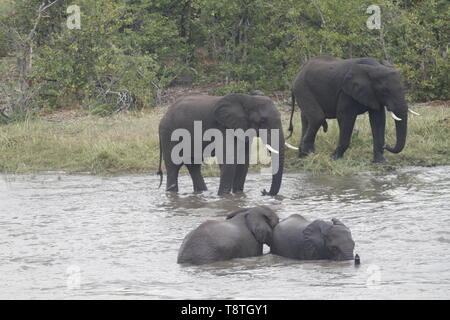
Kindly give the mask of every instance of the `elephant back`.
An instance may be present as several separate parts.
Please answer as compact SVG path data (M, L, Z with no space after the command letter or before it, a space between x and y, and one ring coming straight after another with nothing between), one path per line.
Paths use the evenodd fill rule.
M303 259L303 250L302 250L304 241L305 241L303 232L309 223L306 219L299 215L292 215L279 223L275 228L273 234L273 243L271 247L271 253L290 258L297 259Z

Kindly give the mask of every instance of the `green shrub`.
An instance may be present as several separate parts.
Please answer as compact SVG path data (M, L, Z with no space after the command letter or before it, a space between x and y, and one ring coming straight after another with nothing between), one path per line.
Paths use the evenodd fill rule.
M128 108L150 107L159 101L164 89L171 85L184 85L218 83L227 83L214 91L215 95L236 92L248 93L256 89L268 92L282 90L288 91L299 68L310 58L320 55L331 55L341 58L350 58L368 56L381 60L386 58L401 72L410 100L415 101L439 99L450 100L450 74L448 22L450 18L450 2L446 0L407 1L361 0L346 1L336 0L299 1L295 0L198 0L181 1L159 0L61 0L49 9L38 24L33 59L33 79L42 86L36 105L47 108L52 108L81 106L97 114L107 115ZM13 6L14 15L0 16L2 23L14 27L22 35L26 35L32 27L41 0L18 0L9 2L9 10ZM68 30L65 25L67 17L66 9L69 4L78 4L81 9L81 30ZM365 24L369 16L365 11L372 3L381 7L382 30L369 30ZM5 39L5 29L0 27L0 55L15 52Z
M51 79L44 86L40 97L44 106L49 107L59 99L61 106L71 105L67 100L68 93L73 92L78 100L78 104L99 114L107 115L115 111L136 107L152 106L154 102L156 75L159 69L154 56L149 54L143 54L126 46L120 42L121 29L126 21L125 7L111 0L101 0L94 3L88 0L84 0L79 2L82 9L81 30L65 30L52 36L52 44L41 47L35 63L34 78ZM59 94L56 98L54 92Z
M244 81L232 81L227 85L225 85L218 88L214 90L213 94L221 96L232 93L244 93L249 94L253 90L252 85Z

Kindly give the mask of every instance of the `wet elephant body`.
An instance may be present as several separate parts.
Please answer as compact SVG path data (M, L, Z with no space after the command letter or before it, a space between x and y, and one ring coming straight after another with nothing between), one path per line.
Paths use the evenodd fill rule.
M210 220L203 223L186 236L179 250L177 261L178 263L203 264L232 259L257 256L262 255L263 251L263 244L271 245L272 239L272 232L279 220L277 215L269 208L264 206L238 210L229 214L225 221L220 221Z
M321 220L309 221L300 215L294 214L278 223L273 232L273 238L271 246L271 253L288 258L303 260L320 260L324 259L333 260L349 260L353 259L354 242L350 230L341 222L337 219L332 219L331 223Z

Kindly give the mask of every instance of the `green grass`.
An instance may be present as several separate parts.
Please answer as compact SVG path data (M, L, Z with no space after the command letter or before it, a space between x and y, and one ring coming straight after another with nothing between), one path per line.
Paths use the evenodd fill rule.
M316 153L300 160L294 156L288 156L286 166L288 170L300 170L315 173L330 173L336 175L348 175L357 172L384 172L407 166L427 166L446 165L450 164L450 118L446 121L441 121L450 117L450 108L444 107L416 105L411 108L421 114L421 116L409 115L407 141L404 150L398 154L393 154L386 151L385 156L388 161L379 165L372 162L373 154L373 143L368 114L360 115L357 120L349 149L345 153L343 159L334 160L330 157L337 145L339 132L336 120L327 120L329 127L327 134L320 129L316 139ZM394 121L387 113L386 128L386 144L395 145L396 138ZM296 146L300 140L301 128L299 112L294 117L294 136L287 141ZM296 153L292 149L288 153Z
M33 173L45 171L87 172L97 174L142 173L154 173L158 167L159 151L157 128L165 108L160 108L144 113L129 113L106 118L91 116L71 117L64 120L53 121L38 119L12 123L0 127L0 173ZM372 139L368 117L364 115L359 117L356 126L359 132L353 135L351 145L342 159L335 161L331 160L330 156L336 146L338 133L336 120L328 120L329 128L328 132L319 131L316 141L316 153L304 159L299 159L295 150L286 149L286 172L304 171L314 173L327 173L337 175L348 175L360 172L384 172L407 166L423 166L450 165L450 120L441 121L446 118L450 118L450 108L439 106L413 106L422 116L410 115L407 142L405 149L399 155L386 152L387 164L372 164ZM394 120L389 117L387 121L386 143L395 144L395 135ZM294 136L288 140L291 144L298 145L301 130L299 112L296 110ZM202 172L206 175L217 175L217 166L205 165ZM289 113L287 108L282 111L285 131L288 126Z
M162 110L156 110L148 114L130 115L123 115L107 118L88 116L57 122L40 119L14 123L6 125L0 127L0 172L21 173L60 170L71 172L112 173L139 172L148 172L156 168L159 158L159 150L157 129Z

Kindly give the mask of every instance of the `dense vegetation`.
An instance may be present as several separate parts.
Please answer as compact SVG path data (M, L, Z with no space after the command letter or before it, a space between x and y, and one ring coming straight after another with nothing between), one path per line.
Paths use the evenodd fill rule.
M26 71L26 86L36 88L32 99L27 99L30 109L70 107L79 106L94 113L102 115L134 107L152 107L157 103L164 89L171 85L179 84L197 86L215 83L221 83L212 93L247 92L258 89L268 92L279 91L288 92L291 82L299 67L311 57L328 54L343 58L366 56L389 60L402 73L410 101L449 99L450 93L449 31L450 5L449 0L351 0L146 0L60 0L42 13L34 35L26 45L32 48L32 63ZM21 54L25 39L35 25L41 0L0 0L0 55L13 57ZM81 10L81 29L71 30L65 25L68 17L67 6L77 4ZM381 7L381 29L369 29L365 24L370 15L365 11L372 3Z

